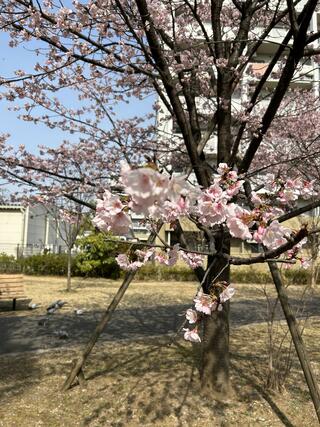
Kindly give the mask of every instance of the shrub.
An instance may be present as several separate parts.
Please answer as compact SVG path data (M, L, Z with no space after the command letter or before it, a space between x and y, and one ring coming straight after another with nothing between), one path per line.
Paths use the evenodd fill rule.
M267 270L265 271L261 271L255 268L251 267L239 269L234 269L231 276L233 282L238 283L255 283L257 284L272 283L272 279L270 274ZM281 271L281 275L285 284L288 285L306 285L310 283L311 277L311 271L299 268L286 269L288 270L282 269Z
M77 241L77 245L80 251L77 255L75 261L76 267L81 275L88 277L102 277L114 279L118 279L120 276L120 269L115 259L115 258L121 251L122 242L117 243L106 240L105 236L101 233L93 233L88 236L82 238Z
M46 254L40 254L34 255L24 258L18 261L22 264L24 273L31 275L67 275L67 254L52 254L48 253ZM72 274L75 274L74 268L75 266L73 261L72 266Z
M307 270L301 268L299 269L292 269L286 270L282 273L286 283L296 285L306 285L310 283L311 281L311 271Z
M138 270L135 277L137 280L168 281L197 281L197 278L193 270L183 266L168 267L149 263ZM248 266L250 267L233 269L231 275L231 279L233 283L254 284L259 284L272 283L272 279L270 273L267 271L262 271L256 268ZM310 271L301 269L292 269L290 270L282 270L282 276L286 284L299 285L305 285L310 283Z
M260 271L251 267L246 267L248 268L236 269L232 270L231 277L232 282L237 283L242 283L263 284L272 282L271 276L269 272L265 271Z
M21 267L20 263L16 260L14 256L11 256L4 253L0 253L0 273L12 273L19 272L21 271Z
M193 270L183 266L168 267L149 263L137 271L135 278L138 280L167 281L196 281L197 279Z

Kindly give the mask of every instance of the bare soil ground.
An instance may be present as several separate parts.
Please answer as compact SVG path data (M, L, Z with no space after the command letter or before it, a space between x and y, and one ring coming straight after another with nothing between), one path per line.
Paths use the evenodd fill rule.
M96 346L85 367L86 385L73 387L67 394L59 391L73 360L79 354L95 323L116 292L119 282L104 280L92 280L74 279L74 292L64 292L64 281L57 278L41 278L31 277L26 279L26 293L34 302L41 303L41 308L30 311L21 303L16 312L10 311L10 303L0 306L0 427L26 427L43 426L47 427L106 426L114 427L153 426L173 427L178 426L291 426L304 427L319 425L295 354L290 375L282 392L276 394L265 387L267 367L266 345L268 337L265 319L266 303L260 286L239 285L231 306L231 367L234 396L226 401L218 402L202 399L199 391L198 348L178 337L172 344L170 338L181 321L181 313L190 306L196 287L195 283L175 283L137 282L132 284L122 302L113 321ZM312 364L320 383L320 292L316 291L306 300L305 309L309 319L304 324L304 337ZM58 298L69 302L60 311L52 315L46 325L38 325L39 320L44 319L47 305ZM294 286L289 293L294 306L298 306L303 288ZM54 333L62 327L69 332L69 338L64 341ZM279 310L276 324L278 332L282 334L285 329ZM85 308L85 314L79 317L74 314L74 308ZM271 284L265 288L272 299L274 295Z

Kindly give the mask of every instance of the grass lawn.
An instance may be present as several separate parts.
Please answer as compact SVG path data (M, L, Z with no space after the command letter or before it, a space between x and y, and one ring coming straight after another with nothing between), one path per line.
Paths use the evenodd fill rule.
M223 402L202 399L200 395L198 365L198 348L178 337L170 346L170 336L161 332L161 313L168 313L191 304L196 287L196 283L184 282L133 282L120 305L118 323L122 328L131 327L120 314L128 311L140 313L136 319L144 328L152 314L159 315L159 333L127 339L100 340L85 366L86 385L73 387L69 392L62 393L60 389L74 359L82 349L83 343L65 340L62 346L39 351L0 355L0 426L7 427L63 426L67 427L86 426L110 426L114 427L153 426L289 426L306 427L319 425L295 353L290 375L281 393L270 392L265 386L267 367L266 345L268 336L265 319L266 301L260 286L238 285L236 294L231 304L231 334L230 338L232 383L235 392L233 398ZM33 311L20 308L15 313L0 307L0 322L11 318L20 322L21 334L28 335L28 330L24 330L24 322L31 318L45 315L46 306L54 300L63 299L69 303L61 310L60 317L72 316L75 308L84 308L89 316L91 312L100 313L110 302L120 282L101 279L74 279L72 293L64 292L65 282L60 278L51 278L26 277L26 294L36 302L41 303L41 308ZM312 364L320 384L320 293L317 289L307 305L308 320L304 324L304 337ZM303 287L292 287L289 294L297 303ZM286 327L281 319L276 322L276 330L283 335ZM274 296L272 285L266 287L268 294Z

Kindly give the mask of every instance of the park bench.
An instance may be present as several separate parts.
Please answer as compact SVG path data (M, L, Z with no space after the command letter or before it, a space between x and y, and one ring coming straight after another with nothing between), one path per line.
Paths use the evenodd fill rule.
M13 311L16 307L16 299L26 299L24 289L23 276L20 274L0 274L0 300L13 300Z

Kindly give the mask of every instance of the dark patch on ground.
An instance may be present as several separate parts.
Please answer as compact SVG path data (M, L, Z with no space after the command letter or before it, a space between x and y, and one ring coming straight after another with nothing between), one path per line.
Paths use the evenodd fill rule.
M1 311L0 324L0 354L39 350L85 344L102 315L103 311L86 311L82 316L78 316L71 312L66 307L49 316L42 315L37 311L23 315L20 310L18 317L13 311ZM110 323L99 339L103 341L112 341L128 339L135 340L172 334L176 332L184 318L183 314L190 305L178 304L168 304L151 306L145 308L139 307L122 308L116 311ZM262 298L248 299L235 299L231 303L231 327L236 327L254 323L264 322L266 318L266 300ZM320 299L317 295L305 301L304 316L320 316ZM279 303L276 312L276 320L283 319ZM298 299L291 299L292 306L297 309L301 303ZM59 337L65 330L69 338L63 339ZM45 320L44 324L40 323Z

